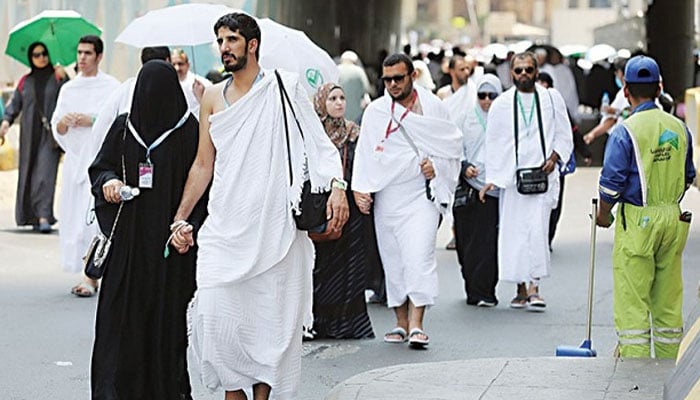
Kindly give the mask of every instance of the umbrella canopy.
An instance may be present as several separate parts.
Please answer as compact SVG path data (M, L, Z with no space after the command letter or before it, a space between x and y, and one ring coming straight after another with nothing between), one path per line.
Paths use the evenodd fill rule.
M506 59L508 52L508 48L505 44L499 43L491 43L486 46L482 49L482 53L484 56L486 61L489 63L494 56L502 60Z
M574 44L568 44L560 47L560 50L563 56L568 57L581 57L585 55L588 50L588 47L584 45Z
M328 53L308 38L304 32L287 27L268 18L258 20L261 29L260 64L266 68L272 68L285 70L298 73L305 89L310 95L314 95L320 86L328 82L337 82L339 75L338 68Z
M216 38L213 29L215 23L222 15L238 11L220 4L188 3L150 11L130 22L114 41L140 48L155 46L193 46L201 44L214 42Z
M137 47L169 45L192 46L215 41L216 37L213 31L214 23L224 14L241 11L221 5L198 3L189 3L151 11L131 22L114 41ZM336 65L328 54L307 37L304 32L292 29L269 19L257 19L261 32L260 62L263 67L273 69L280 69L298 73L308 93L312 96L323 83L337 81L339 72Z
M25 65L30 66L27 55L28 47L35 42L41 42L45 44L49 52L52 62L63 65L68 65L76 61L78 40L83 36L91 34L100 36L101 30L74 11L68 10L46 10L34 17L18 24L10 30L7 47L5 53Z
M617 55L615 48L607 44L599 44L591 47L586 54L586 59L591 62L594 63L613 57Z

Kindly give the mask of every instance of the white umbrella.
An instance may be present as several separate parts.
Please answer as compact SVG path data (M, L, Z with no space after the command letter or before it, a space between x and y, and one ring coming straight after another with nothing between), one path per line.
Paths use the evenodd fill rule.
M304 32L287 27L268 18L258 19L261 31L260 56L260 63L264 68L279 69L298 73L303 84L309 95L313 95L322 84L329 82L337 82L339 74L337 67L328 53L308 38Z
M574 55L584 55L588 51L588 47L584 45L576 44L568 44L560 47L559 50L563 56L568 57Z
M504 44L500 43L492 43L485 46L482 50L482 54L484 55L487 62L490 62L494 55L495 56L502 60L506 59L508 51L509 51L508 47Z
M238 11L220 4L189 3L153 10L131 21L114 41L140 48L154 46L193 46L201 44L214 42L216 38L213 29L215 23L222 15Z
M591 62L594 63L616 56L617 52L614 47L607 44L599 44L591 47L588 51L586 55L586 59Z

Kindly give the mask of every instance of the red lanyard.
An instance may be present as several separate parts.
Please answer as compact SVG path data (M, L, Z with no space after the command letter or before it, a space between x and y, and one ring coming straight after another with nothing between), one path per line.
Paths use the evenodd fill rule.
M390 120L386 129L385 139L388 139L391 134L398 130L400 126L400 122L404 120L415 104L417 97L417 92L413 89L411 102L399 119L398 124L392 128L392 126L395 107L396 102L392 100L391 110L391 114L392 118Z

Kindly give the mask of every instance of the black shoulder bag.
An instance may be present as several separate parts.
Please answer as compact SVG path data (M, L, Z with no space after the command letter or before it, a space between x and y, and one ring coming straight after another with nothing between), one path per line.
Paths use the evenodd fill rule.
M516 186L519 193L524 195L539 194L547 192L548 188L548 174L542 170L542 166L538 167L524 168L518 168L518 139L519 135L518 120L518 116L517 91L515 92L513 109L514 111L514 133L516 176ZM534 100L536 104L537 120L541 146L544 160L543 165L547 158L546 154L544 137L539 98L537 90L534 91Z
M308 178L303 184L301 199L299 206L301 211L300 215L294 215L296 225L299 230L312 231L321 233L325 231L325 224L327 223L326 212L327 202L330 195L330 191L319 193L311 193L311 184ZM291 151L289 137L289 131L286 108L287 102L295 120L303 141L303 132L281 78L279 72L275 70L276 77L279 85L285 129L290 186L293 186L293 177L291 159Z

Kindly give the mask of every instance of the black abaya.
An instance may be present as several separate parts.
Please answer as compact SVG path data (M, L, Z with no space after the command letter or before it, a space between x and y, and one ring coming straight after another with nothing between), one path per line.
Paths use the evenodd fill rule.
M361 214L354 201L351 187L346 192L350 214L340 239L328 242L314 243L316 251L315 265L313 275L314 289L313 304L314 328L319 338L352 339L373 338L374 336L365 301L365 289L367 285L367 275L370 267L366 253L371 250L371 238L366 235L366 226L371 223L371 216ZM345 174L345 179L351 182L351 171L356 142L348 142L344 146L348 146Z
M117 226L99 294L91 377L92 399L144 400L149 399L178 400L190 398L190 387L186 361L186 309L195 289L195 248L182 256L173 250L168 258L164 258L164 246L169 235L169 226L178 207L190 167L195 157L198 141L198 123L191 114L182 127L174 131L151 154L154 172L152 189L141 189L140 195L124 204ZM123 153L126 171L126 184L138 187L138 167L145 159L146 151L125 127L126 116L122 115L114 122L96 159L89 170L101 229L108 234L118 205L105 203L101 186L112 178L122 180L121 158ZM134 100L134 108L147 96L154 102L166 96L170 109L160 109L157 115L142 112L148 107L141 108L140 119L132 119L145 143L151 144L167 124L173 125L184 113L186 104L174 70L163 63L152 61L145 64L138 78L164 85L157 95L137 82ZM201 200L193 213L191 222L198 226L203 220L205 200ZM158 118L160 122L142 123L144 118ZM154 73L167 75L166 83Z

